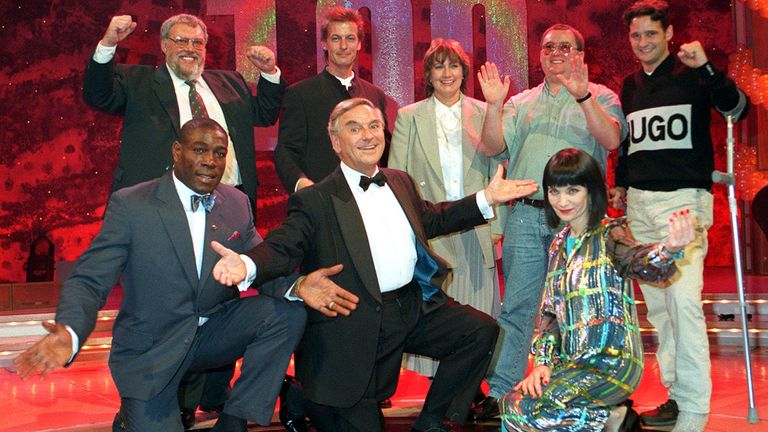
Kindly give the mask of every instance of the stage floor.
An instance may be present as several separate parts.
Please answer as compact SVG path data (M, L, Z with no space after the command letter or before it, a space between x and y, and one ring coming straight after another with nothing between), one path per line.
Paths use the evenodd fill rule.
M43 379L35 378L23 381L7 370L0 369L0 432L57 431L105 432L111 430L111 422L119 405L119 398L111 378L105 359L85 361L77 361L68 369L55 372ZM749 424L746 420L748 409L747 387L744 360L737 347L722 349L713 348L712 360L713 394L710 421L706 431L731 432L768 431L768 349L762 347L752 353L752 367L757 409L761 419L759 424ZM385 410L388 432L406 432L421 406L429 384L427 379L409 371L403 370L399 387L393 399L393 408ZM633 396L637 410L641 411L651 408L666 400L666 393L659 381L657 364L653 352L646 353L646 369L639 388ZM734 271L728 268L707 268L705 272L705 293L736 293ZM768 293L768 276L745 276L745 291L749 294ZM122 293L116 289L107 301L107 308L116 309L122 299ZM266 427L251 426L250 431L283 431L275 417L273 425ZM473 432L498 431L498 426L486 425L465 429ZM199 427L204 430L214 422L205 418L206 413L198 413Z
M80 364L76 362L69 369L57 371L42 379L34 378L24 381L6 370L0 370L0 397L3 413L0 417L0 431L63 431L102 432L109 431L112 419L119 405L119 399L105 361L93 361ZM707 431L730 432L768 431L768 353L764 350L753 353L753 373L756 402L761 421L751 426L746 420L748 403L744 361L742 356L731 353L713 354L713 387L712 412ZM428 380L409 371L403 371L399 387L393 399L393 408L385 410L388 421L388 431L407 431L412 418L419 410L428 386ZM633 398L639 411L655 406L666 399L666 393L659 382L657 365L653 354L646 354L646 371L640 386ZM278 431L283 429L275 422L271 427L251 427L250 431ZM205 421L204 413L198 413L201 429L211 425L212 421ZM494 431L498 429L490 425L466 429L477 431Z

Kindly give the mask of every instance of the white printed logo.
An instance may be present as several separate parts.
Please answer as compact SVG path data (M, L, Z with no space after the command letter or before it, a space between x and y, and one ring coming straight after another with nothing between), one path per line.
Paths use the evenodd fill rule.
M692 145L690 128L691 122L691 104L667 106L636 111L627 116L630 143L628 155L638 151L649 151L673 149L691 149Z

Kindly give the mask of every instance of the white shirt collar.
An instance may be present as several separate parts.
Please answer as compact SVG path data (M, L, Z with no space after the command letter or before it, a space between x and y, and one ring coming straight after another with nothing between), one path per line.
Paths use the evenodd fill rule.
M186 80L179 78L168 65L166 62L164 65L167 69L173 83L174 87L178 87L183 86L190 87L186 84ZM196 81L198 86L202 86L208 88L207 84L201 75Z
M348 78L343 78L336 76L332 74L336 79L338 79L345 88L349 88L351 85L352 80L355 78L355 74L353 69L352 74Z
M181 181L176 177L174 172L172 172L173 179L175 188L183 206L185 211L192 212L191 203L191 195L201 195L190 188ZM198 208L198 211L204 211L203 205Z
M356 190L361 193L364 192L359 185L361 176L368 176L350 167L341 161L340 166L345 179L349 185L351 190L355 191ZM380 171L377 165L374 175Z

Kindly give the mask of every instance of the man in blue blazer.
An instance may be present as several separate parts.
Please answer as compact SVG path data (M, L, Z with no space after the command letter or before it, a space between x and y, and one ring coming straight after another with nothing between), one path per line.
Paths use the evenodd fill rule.
M206 24L197 17L185 14L170 17L161 27L160 44L166 61L161 67L115 64L114 57L117 45L133 32L138 24L128 15L114 16L88 63L83 82L83 96L86 103L102 111L123 116L119 162L114 173L112 191L158 177L171 168L170 145L178 138L181 126L194 117L189 103L192 89L202 98L208 116L224 127L230 137L228 165L222 183L238 186L255 202L257 183L253 126L272 126L277 120L286 85L275 65L275 54L266 47L250 46L245 53L261 74L255 96L241 75L237 71L204 70L208 37Z
M219 256L208 246L215 240L236 251L244 251L262 242L253 225L249 201L245 195L230 186L219 184L226 163L227 139L225 131L213 120L204 118L190 121L180 130L180 139L172 145L173 170L159 178L120 190L112 194L100 232L79 259L71 276L64 282L54 322L43 324L50 333L15 359L20 377L49 372L72 362L92 331L100 309L119 276L125 296L114 324L109 366L121 399L121 407L113 425L114 431L179 431L183 429L178 413L177 388L185 371L218 367L243 357L241 373L213 431L246 431L246 418L261 424L269 424L279 389L290 357L303 332L306 315L301 303L285 301L284 297L295 276L258 286L262 295L239 299L237 289L218 284L210 273Z
M291 291L308 305L308 325L302 341L304 351L296 371L303 385L306 409L315 429L320 432L383 431L383 417L377 401L390 397L396 389L403 351L437 358L441 362L412 431L448 431L444 418L463 424L472 400L490 361L499 328L493 319L471 307L457 303L442 290L451 273L444 261L429 248L427 239L484 223L494 215L490 206L534 192L537 185L531 180L503 180L500 168L486 189L457 201L434 204L421 199L411 178L403 171L377 167L385 146L383 114L369 99L355 98L340 102L329 116L328 129L333 149L342 162L327 178L290 196L287 220L267 236L265 242L245 254L246 258L214 244L214 250L224 255L212 273L221 283L237 283L251 273L245 271L248 260L255 264L256 283L287 274L299 265L303 274Z

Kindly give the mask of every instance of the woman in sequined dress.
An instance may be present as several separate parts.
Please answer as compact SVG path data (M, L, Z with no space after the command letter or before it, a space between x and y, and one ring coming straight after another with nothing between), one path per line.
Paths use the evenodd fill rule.
M668 241L661 244L638 245L632 238L623 219L603 219L607 206L607 194L601 171L594 159L580 150L569 148L555 153L545 168L543 186L547 194L545 210L549 225L553 227L564 226L551 244L539 330L531 350L535 357L533 371L500 401L502 424L507 431L591 431L624 430L637 420L635 412L617 406L625 401L637 387L643 371L643 353L630 277L657 282L670 278L677 271L674 263L685 245L694 238L694 223L688 211L670 216Z

